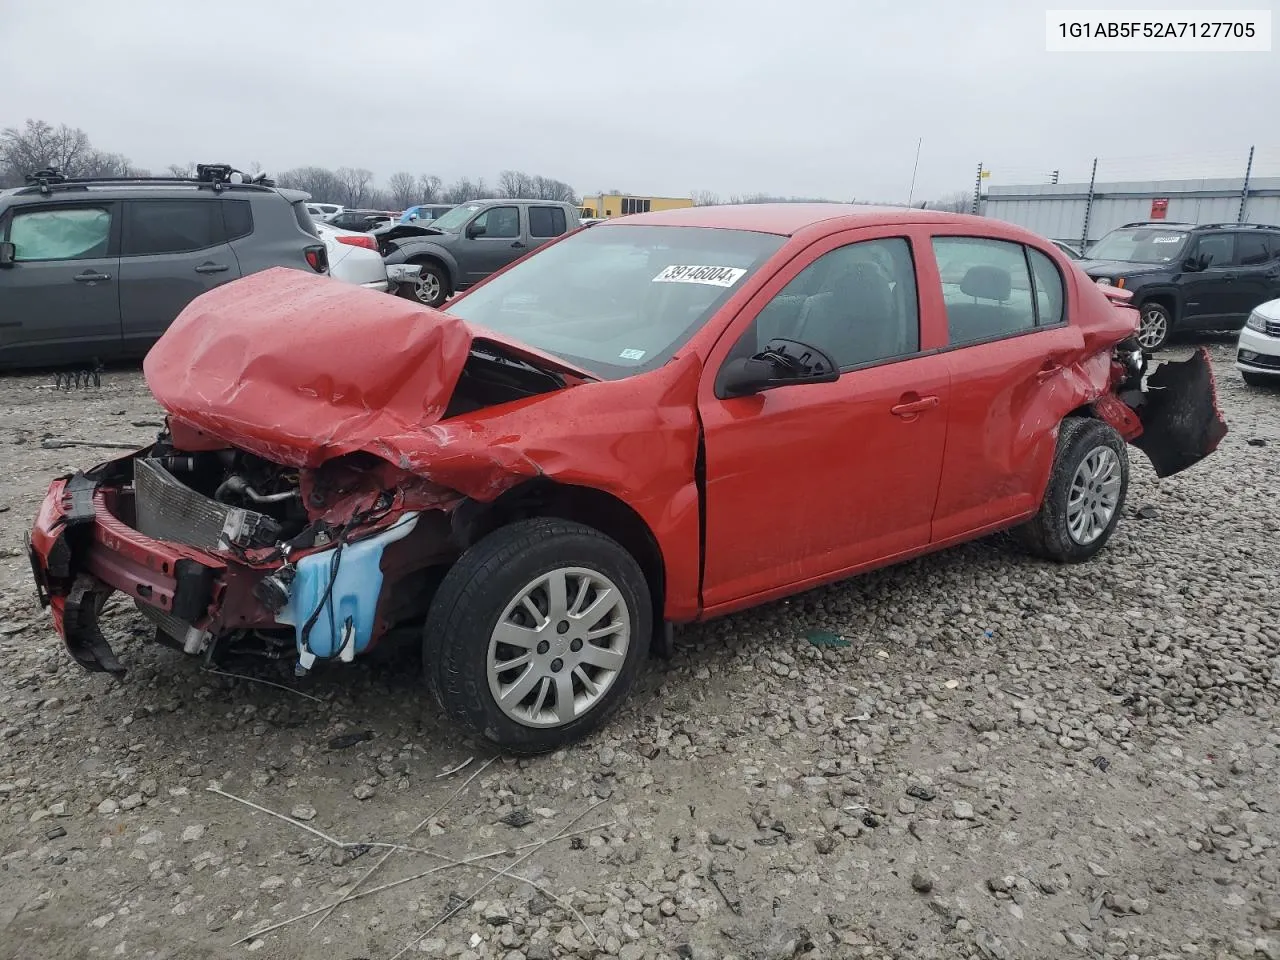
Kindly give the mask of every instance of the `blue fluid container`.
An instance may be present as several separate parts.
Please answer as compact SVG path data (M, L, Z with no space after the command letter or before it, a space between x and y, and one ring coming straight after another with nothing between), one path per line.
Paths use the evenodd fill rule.
M289 601L277 617L278 622L294 625L299 655L303 653L303 627L323 601L332 576L333 586L328 601L320 612L308 635L308 648L319 659L337 656L342 646L345 627L349 620L354 634L354 652L362 653L370 641L378 600L383 584L381 557L386 546L407 536L414 528L418 519L418 513L407 513L391 527L372 537L343 546L335 575L332 567L337 547L305 556L296 562L296 573L290 588Z

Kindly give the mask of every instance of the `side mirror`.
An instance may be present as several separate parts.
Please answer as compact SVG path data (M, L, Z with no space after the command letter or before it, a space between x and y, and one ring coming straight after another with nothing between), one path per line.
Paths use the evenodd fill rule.
M717 378L716 395L722 398L755 394L774 387L803 383L825 383L838 381L840 370L825 352L814 346L799 341L776 337L768 343L763 351L749 358L734 359L725 364Z
M486 229L485 225L474 222L468 226L466 236L470 239L481 237L485 235Z
M14 243L6 241L0 242L0 267L10 267L15 263L16 257L16 247Z
M1184 272L1200 272L1207 268L1208 264L1207 258L1202 255L1185 258L1182 265Z

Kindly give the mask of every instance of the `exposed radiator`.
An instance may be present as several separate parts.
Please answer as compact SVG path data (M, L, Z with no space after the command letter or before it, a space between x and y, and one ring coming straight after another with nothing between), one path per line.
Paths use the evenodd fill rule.
M227 550L232 544L243 547L270 545L279 533L279 525L269 516L218 502L187 487L153 460L137 459L134 463L136 529L149 537L212 550Z

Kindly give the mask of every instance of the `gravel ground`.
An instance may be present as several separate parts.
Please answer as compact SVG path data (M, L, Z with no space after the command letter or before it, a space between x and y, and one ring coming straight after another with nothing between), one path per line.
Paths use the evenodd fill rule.
M1280 393L1245 389L1229 365L1230 344L1212 345L1231 433L1213 459L1159 484L1136 450L1127 514L1110 546L1093 563L1066 569L1027 560L998 537L680 633L674 661L654 664L611 727L577 748L533 761L509 761L459 739L426 697L410 650L315 675L299 693L203 672L199 662L145 643L141 618L117 599L105 619L115 648L132 670L122 683L74 667L35 601L20 540L52 475L105 458L107 450L42 447L44 436L145 443L158 416L137 371L109 372L100 389L61 394L46 376L0 378L4 486L0 490L0 958L166 957L388 958L396 954L515 960L543 958L1128 957L1280 957L1280 727L1280 539L1274 503ZM387 856L361 890L435 869L433 874L340 906L315 930L318 914L230 946L260 928L333 903ZM291 824L209 790L214 787L296 820ZM403 843L435 853L388 852L370 842ZM281 682L280 674L252 664L235 669ZM450 861L514 850L463 868Z

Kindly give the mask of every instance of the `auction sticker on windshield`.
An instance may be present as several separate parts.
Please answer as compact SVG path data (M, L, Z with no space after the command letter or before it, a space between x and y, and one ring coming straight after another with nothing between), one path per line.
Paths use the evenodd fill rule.
M746 269L720 266L696 265L670 265L654 278L653 282L697 283L725 287L731 287L746 273Z

